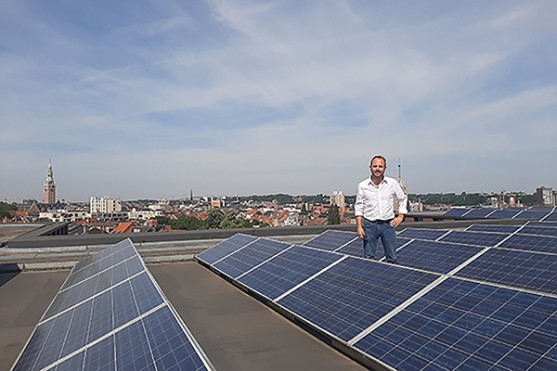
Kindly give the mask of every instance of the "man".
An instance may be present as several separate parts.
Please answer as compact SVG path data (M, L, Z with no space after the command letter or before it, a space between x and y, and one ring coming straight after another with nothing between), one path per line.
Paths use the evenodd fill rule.
M378 239L381 238L385 252L386 261L390 263L398 263L396 252L397 245L395 229L403 220L406 210L407 197L396 180L384 175L387 168L386 160L383 156L377 155L372 158L370 165L371 177L362 181L358 185L355 207L355 212L357 224L357 231L359 238L363 240L364 257L374 259ZM396 218L393 208L395 199L398 199L399 212Z

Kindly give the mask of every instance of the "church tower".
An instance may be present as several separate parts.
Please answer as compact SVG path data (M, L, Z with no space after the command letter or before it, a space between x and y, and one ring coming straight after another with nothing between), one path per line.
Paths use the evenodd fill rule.
M53 177L53 171L50 159L49 158L49 162L47 174L43 189L43 203L48 204L56 204L56 188Z

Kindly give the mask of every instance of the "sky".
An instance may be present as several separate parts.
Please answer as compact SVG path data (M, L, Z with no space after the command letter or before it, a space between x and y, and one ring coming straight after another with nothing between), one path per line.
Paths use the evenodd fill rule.
M357 183L369 175L369 160L377 153L387 157L387 175L398 178L398 164L411 193L524 191L532 194L539 186L557 187L557 2L552 0L425 1L315 0L240 1L101 0L0 0L0 200L41 199L49 161L53 165L58 200L86 201L92 196L106 196L126 200L148 198L179 198L204 195L325 194L338 190L355 195Z

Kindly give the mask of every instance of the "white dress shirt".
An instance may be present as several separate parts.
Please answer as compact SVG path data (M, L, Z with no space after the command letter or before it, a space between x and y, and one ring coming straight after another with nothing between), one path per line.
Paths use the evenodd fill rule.
M403 214L407 214L407 197L397 181L389 177L384 177L383 181L377 186L372 181L370 176L358 184L355 206L355 216L362 216L370 221L381 220L386 220L393 219L395 215L393 208L395 199L398 200L399 213Z

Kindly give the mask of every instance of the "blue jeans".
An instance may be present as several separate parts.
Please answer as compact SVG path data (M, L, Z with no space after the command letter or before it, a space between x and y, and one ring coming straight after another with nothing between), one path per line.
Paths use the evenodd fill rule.
M378 239L380 238L384 247L386 262L398 264L398 261L396 255L397 242L395 229L387 222L372 222L364 218L363 223L363 227L365 234L365 238L363 239L364 257L366 258L375 259L375 253Z

